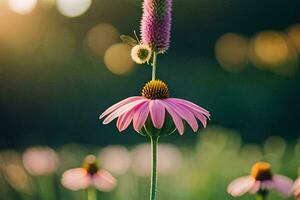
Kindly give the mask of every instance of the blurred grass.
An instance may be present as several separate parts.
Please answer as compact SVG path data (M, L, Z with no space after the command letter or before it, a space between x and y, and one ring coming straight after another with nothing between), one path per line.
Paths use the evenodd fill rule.
M178 168L175 174L171 175L162 171L159 177L158 199L169 200L182 200L186 199L193 200L203 199L207 200L226 199L232 199L226 192L226 187L230 181L239 176L247 175L252 165L258 161L267 161L272 163L273 173L279 173L289 176L294 179L296 178L299 161L300 142L286 143L281 137L272 137L266 140L263 145L251 144L246 144L241 141L240 134L235 131L226 129L221 127L210 127L200 132L198 139L193 144L177 146L183 158L178 162L170 160L165 162L170 162L179 166L168 165L170 171L174 168ZM10 200L25 199L61 199L65 200L72 199L85 199L85 191L73 192L69 191L61 186L60 179L62 172L70 168L79 167L84 157L89 153L93 153L97 156L102 148L96 146L88 147L76 144L62 146L56 150L59 157L59 165L56 173L50 176L40 177L31 177L27 172L21 180L17 171L12 172L16 177L7 174L7 169L5 166L12 164L23 169L21 158L21 152L13 150L3 150L0 154L1 162L0 195L0 199ZM148 198L149 178L145 176L141 177L137 175L136 168L132 167L135 163L135 154L131 153L131 163L128 171L124 174L117 176L118 182L117 188L112 193L101 193L99 199L138 200ZM274 200L281 199L275 192L272 192L270 199ZM254 199L254 196L246 195L241 200ZM129 151L136 149L135 146L128 146ZM145 159L150 159L150 155L144 154ZM25 182L27 184L23 187L19 187ZM116 164L122 165L122 161Z

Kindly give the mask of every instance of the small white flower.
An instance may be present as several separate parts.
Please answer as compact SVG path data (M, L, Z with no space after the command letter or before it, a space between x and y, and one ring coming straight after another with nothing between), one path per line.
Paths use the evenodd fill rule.
M138 64L143 64L149 61L151 57L152 51L151 49L148 45L144 44L139 44L135 46L134 46L131 51L131 56L134 61Z

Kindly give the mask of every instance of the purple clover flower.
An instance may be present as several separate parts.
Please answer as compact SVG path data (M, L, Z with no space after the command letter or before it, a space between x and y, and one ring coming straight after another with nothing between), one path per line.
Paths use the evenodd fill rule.
M154 51L159 52L165 52L169 48L170 40L171 25L172 17L172 0L144 0L143 7L143 15L141 23L141 34L142 42L149 45Z

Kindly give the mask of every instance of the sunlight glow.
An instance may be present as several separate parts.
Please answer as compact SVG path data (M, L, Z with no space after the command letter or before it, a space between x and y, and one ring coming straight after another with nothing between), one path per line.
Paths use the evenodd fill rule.
M93 0L57 0L57 7L61 14L67 17L77 17L82 15L90 8L92 1Z
M216 57L219 63L225 70L233 72L242 71L240 70L244 69L248 61L248 39L244 36L239 34L231 33L226 33L220 37L216 43L215 47L215 51Z
M37 0L9 0L8 3L10 9L15 12L19 14L26 15L24 14L29 14L35 8L37 4Z
M131 48L129 45L121 43L117 43L119 44L115 44L108 48L104 56L104 61L107 67L112 73L117 74L124 74L128 72L133 68L134 64L130 56Z
M120 35L117 29L111 24L110 24L102 23L104 24L99 24L91 28L88 33L86 39L86 44L89 50L92 53L96 56L102 59L107 48L118 41L119 41L119 35Z

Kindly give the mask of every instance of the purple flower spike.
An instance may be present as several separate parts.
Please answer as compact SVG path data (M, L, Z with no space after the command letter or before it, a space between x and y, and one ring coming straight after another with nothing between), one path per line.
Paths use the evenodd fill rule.
M172 0L144 0L143 9L143 15L141 23L141 32L142 42L151 46L154 51L158 52L162 52L166 51L169 47L172 16L171 14L172 8Z

